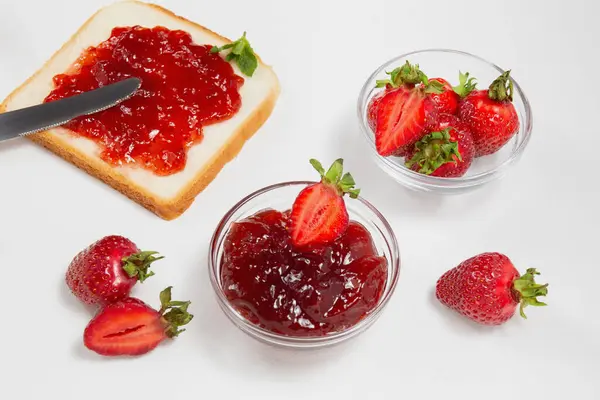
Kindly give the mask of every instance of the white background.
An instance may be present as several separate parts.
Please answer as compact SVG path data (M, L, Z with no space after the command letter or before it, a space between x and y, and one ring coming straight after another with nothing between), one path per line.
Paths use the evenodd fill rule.
M180 219L166 223L64 161L22 139L0 146L0 300L4 312L0 328L0 399L86 398L241 399L565 399L600 399L600 302L596 294L600 280L598 253L600 198L598 171L600 94L599 74L600 5L593 0L547 1L381 1L186 1L160 1L175 12L235 39L246 29L251 43L267 64L272 64L282 83L282 95L270 120ZM399 286L383 316L367 333L342 346L320 351L294 352L267 347L244 335L227 320L216 304L208 280L206 261L208 241L221 216L241 197L258 188L284 180L316 178L307 160L313 156L327 163L342 156L366 197L391 221L401 245L403 266ZM533 138L520 163L501 181L471 194L444 198L409 193L382 174L365 155L355 115L355 100L365 79L381 63L404 52L431 47L447 47L470 51L511 70L531 101L534 112ZM155 265L156 276L135 288L134 294L156 306L160 289L173 284L175 298L191 300L195 319L179 338L138 359L104 359L84 349L81 334L91 315L69 293L63 281L68 262L82 247L107 234L125 234L143 248L161 251L167 258ZM547 308L528 308L528 321L515 318L500 328L479 328L438 305L432 294L439 275L464 259L484 251L506 252L521 271L536 266L550 285ZM40 67L104 1L3 1L0 17L0 94L2 98Z

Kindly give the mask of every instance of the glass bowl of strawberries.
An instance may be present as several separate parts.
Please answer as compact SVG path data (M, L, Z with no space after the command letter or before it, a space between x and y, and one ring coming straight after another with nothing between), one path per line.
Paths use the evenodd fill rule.
M392 228L376 208L360 196L350 173L343 174L342 160L338 159L326 170L315 160L310 160L322 178L318 181L299 181L279 183L259 190L240 200L223 218L216 229L210 244L209 259L209 275L219 305L230 320L245 333L267 344L293 348L310 348L323 347L343 342L363 332L377 320L394 292L399 278L400 256L397 242Z
M532 130L532 112L528 99L512 76L511 72L479 57L462 51L443 49L431 49L412 52L393 58L376 69L364 84L358 99L358 111L359 123L378 166L399 183L413 190L442 193L459 193L471 190L501 177L520 159L530 139Z

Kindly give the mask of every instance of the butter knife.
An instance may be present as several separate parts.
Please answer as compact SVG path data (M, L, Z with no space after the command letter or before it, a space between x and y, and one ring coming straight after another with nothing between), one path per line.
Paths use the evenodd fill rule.
M0 113L0 142L49 129L62 125L79 116L88 115L105 110L120 103L133 95L141 85L141 81L137 78L129 78L122 81L70 97L4 113Z

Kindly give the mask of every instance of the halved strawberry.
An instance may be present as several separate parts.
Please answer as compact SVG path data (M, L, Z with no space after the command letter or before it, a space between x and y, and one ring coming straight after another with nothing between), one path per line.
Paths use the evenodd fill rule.
M191 302L171 301L171 286L160 292L161 309L157 311L139 299L130 297L105 306L90 322L84 332L84 345L89 349L101 355L110 356L127 355L132 356L144 354L156 348L163 340L175 337L186 329L178 329L192 320L193 315L186 311Z
M371 99L369 103L367 112L368 112L367 120L370 128L374 131L376 130L377 122L377 114L379 105L381 101L385 94L385 92L380 92Z
M320 162L311 158L310 163L319 173L321 177L321 182L310 185L301 191L293 204L290 217L291 221L290 230L293 244L299 247L311 244L319 244L331 242L343 234L349 225L349 217L343 197L347 192L351 198L358 198L360 190L354 188L355 184L354 180L350 173L343 174L343 159L336 160L326 173Z
M436 106L428 95L432 93L442 93L443 85L436 81L430 81L417 65L411 65L408 61L402 66L397 68L390 73L390 79L377 81L377 87L386 86L386 92L380 100L377 109L375 136L377 150L380 155L385 156L397 155L402 153L402 148L411 145L425 135L428 126L435 122Z

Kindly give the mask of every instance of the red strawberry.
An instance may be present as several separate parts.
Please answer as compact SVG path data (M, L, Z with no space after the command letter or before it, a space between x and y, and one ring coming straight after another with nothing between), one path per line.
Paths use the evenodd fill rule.
M448 271L437 281L436 294L441 303L476 322L485 325L499 325L507 321L514 315L516 308L520 303L520 315L525 319L524 308L529 305L536 306L543 306L547 304L537 301L536 296L547 296L547 284L543 285L535 283L534 276L540 274L532 267L521 277L508 257L499 253L483 253L464 261L456 267Z
M71 262L66 273L66 283L75 296L85 303L102 305L122 299L128 296L136 282L142 282L155 273L147 271L151 263L164 257L155 257L156 252L150 251L140 251L134 243L125 237L112 235L102 238L80 252Z
M436 107L439 113L454 114L458 108L458 104L459 96L454 92L452 87L449 82L442 78L431 78L430 81L436 81L440 83L443 87L443 92L439 94L433 94L430 96Z
M110 356L127 355L132 356L144 354L154 349L165 339L174 337L186 330L178 328L189 323L194 316L186 310L191 302L171 301L171 286L160 293L161 308L158 312L142 301L136 298L128 297L117 302L104 306L89 323L84 332L84 345L89 349L101 355Z
M386 86L386 91L379 101L376 112L375 135L377 152L383 156L400 155L404 146L411 145L417 141L424 135L429 124L435 120L436 108L428 94L434 93L442 93L442 85L436 81L429 81L424 73L420 71L418 65L413 66L407 61L405 65L397 68L390 73L390 79L377 81L377 87Z
M385 92L380 92L371 99L368 106L368 114L367 118L368 122L370 128L374 131L376 130L376 125L377 113L379 105L381 101L385 94Z
M438 125L434 128L434 132L428 134L413 146L406 156L406 166L420 173L440 177L459 177L464 175L472 163L474 156L474 148L472 136L468 127L454 116L447 114L443 114L438 117Z
M464 74L460 71L459 76L459 85L455 87L452 87L449 82L442 78L432 78L428 80L439 82L442 86L442 93L433 93L429 95L435 105L439 114L455 114L458 109L459 100L467 95L475 89L476 85L474 78L469 78L469 73Z
M458 112L459 118L470 126L475 144L476 157L493 154L503 146L515 135L519 127L519 119L515 108L512 103L513 83L509 77L510 71L507 71L491 83L489 89L474 91L461 101Z
M319 173L322 181L308 186L299 193L292 207L290 217L291 223L290 228L292 243L298 247L313 244L327 243L335 240L345 232L349 224L349 217L343 197L347 192L351 198L357 198L360 190L354 188L355 184L354 180L350 173L343 174L343 160L339 159L334 162L327 172L317 160L311 159L310 163Z

